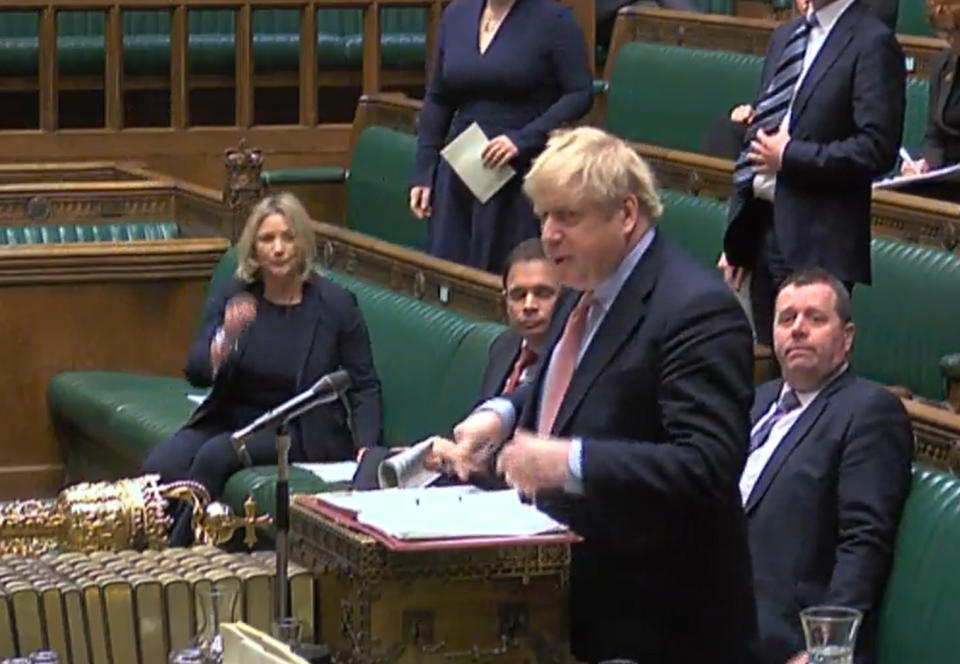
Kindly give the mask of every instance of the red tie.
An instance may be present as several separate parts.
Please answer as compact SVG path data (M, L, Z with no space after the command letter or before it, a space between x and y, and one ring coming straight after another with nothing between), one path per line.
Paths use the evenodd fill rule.
M536 362L538 355L525 344L521 349L517 359L503 387L502 393L507 394L512 393L517 387L525 370Z
M542 435L550 434L563 399L573 375L581 348L589 310L594 298L592 292L585 292L568 317L562 334L555 348L544 385L538 424L538 433Z

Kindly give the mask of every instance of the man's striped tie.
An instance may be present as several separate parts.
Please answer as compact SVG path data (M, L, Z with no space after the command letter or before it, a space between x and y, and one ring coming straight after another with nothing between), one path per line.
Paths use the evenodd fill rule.
M816 16L811 14L800 22L790 35L774 74L764 93L754 109L754 116L745 134L744 146L737 160L733 177L735 187L747 187L751 185L755 172L754 164L748 159L751 143L760 128L774 132L784 118L793 98L797 82L801 76L808 39L812 29L816 24Z

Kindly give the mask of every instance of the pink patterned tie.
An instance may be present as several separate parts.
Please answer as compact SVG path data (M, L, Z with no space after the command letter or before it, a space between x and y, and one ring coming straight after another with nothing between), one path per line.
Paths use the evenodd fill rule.
M544 386L538 424L538 434L549 435L552 431L558 412L573 375L581 349L589 310L594 300L593 292L584 292L569 315L562 334L557 344Z

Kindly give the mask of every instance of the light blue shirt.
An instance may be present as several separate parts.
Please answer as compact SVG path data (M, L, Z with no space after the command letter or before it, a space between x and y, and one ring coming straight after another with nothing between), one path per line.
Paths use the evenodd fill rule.
M612 274L605 279L593 290L594 300L588 311L584 334L577 361L579 365L610 308L627 280L655 238L656 229L651 227L621 261ZM570 493L582 493L582 439L574 438L569 449L568 460L571 479L564 488ZM516 413L512 403L506 398L494 398L483 403L479 408L496 411L502 420L502 440L506 439L514 429L516 421ZM554 359L558 343L551 351L543 382L548 381L554 368ZM543 394L541 390L540 398L542 402Z

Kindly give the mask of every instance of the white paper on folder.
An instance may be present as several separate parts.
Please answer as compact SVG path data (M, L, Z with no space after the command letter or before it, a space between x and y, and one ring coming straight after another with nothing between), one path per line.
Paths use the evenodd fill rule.
M317 476L325 482L332 483L345 483L351 481L356 472L358 464L353 461L341 461L339 462L317 463L294 463L293 465L308 471Z
M888 178L878 181L873 184L873 188L878 189L889 188L893 188L926 182L947 181L955 181L960 180L960 164L954 164L915 175L900 175Z
M567 530L565 526L540 511L535 507L521 502L516 490L484 491L471 486L453 486L354 492L332 492L318 495L322 500L357 513L357 520L399 539L423 539L498 536L526 536Z
M441 154L473 194L481 203L485 203L517 173L508 164L495 168L488 168L482 163L481 153L489 140L475 121L443 149Z

